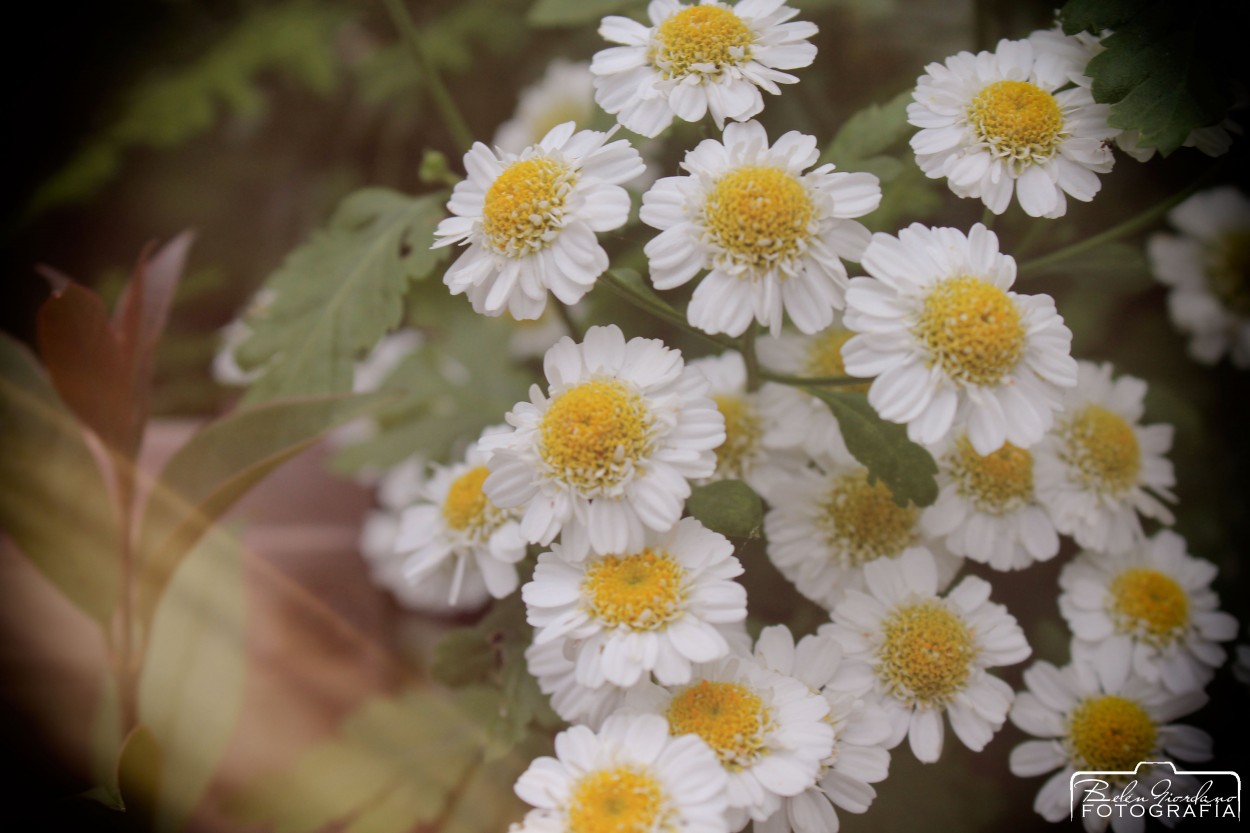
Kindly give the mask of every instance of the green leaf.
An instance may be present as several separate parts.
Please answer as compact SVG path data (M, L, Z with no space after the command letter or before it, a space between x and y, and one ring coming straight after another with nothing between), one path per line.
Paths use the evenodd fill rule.
M1231 56L1241 51L1240 37L1229 33L1245 32L1246 10L1237 9L1237 17L1212 25L1227 15L1224 3L1176 3L1158 0L1128 7L1122 3L1081 3L1064 8L1064 28L1073 31L1115 29L1102 43L1106 49L1089 62L1086 72L1093 80L1091 90L1096 101L1112 104L1109 122L1113 127L1141 131L1140 146L1157 148L1164 156L1180 147L1194 129L1217 124L1225 115L1232 98L1228 83Z
M843 172L866 170L865 163L873 160L872 165L895 175L899 172L879 158L915 130L907 121L906 110L912 99L912 91L908 89L883 104L872 104L849 117L822 154L821 162L832 162ZM900 164L897 160L892 160L896 166Z
M402 320L404 295L410 282L425 278L446 255L446 249L430 250L434 231L443 214L444 194L411 197L379 187L350 194L339 207L328 228L317 233L309 242L294 251L265 284L275 292L275 300L265 316L252 321L253 331L236 356L244 367L264 367L264 373L248 393L247 401L256 402L287 396L335 393L351 390L353 363Z
M158 741L149 727L141 724L133 729L124 741L118 761L116 778L121 799L128 818L127 828L135 830L153 830L156 808L163 785L164 755Z
M482 833L486 831L507 831L511 823L520 819L530 808L517 798L513 788L518 778L536 757L553 755L552 745L549 737L529 736L509 754L485 763L472 770L458 792L454 803L449 809L438 833Z
M1104 30L1116 28L1132 17L1142 5L1140 0L1069 0L1060 11L1059 18L1066 34L1073 35L1082 32L1101 34Z
M484 427L503 422L504 415L519 401L525 398L532 377L509 360L509 340L517 325L502 319L490 319L472 312L467 305L437 306L443 313L439 331L427 331L428 339L424 346L401 361L379 390L394 397L394 403L379 411L375 419L379 431L369 439L345 449L335 459L335 467L350 472L369 466L387 466L418 453L429 459L445 459L456 445L476 439ZM441 295L447 294L442 286L429 287Z
M163 759L163 774L156 812L156 831L181 831L202 796L233 733L242 698L245 674L245 594L242 571L242 547L237 539L218 527L211 529L183 562L157 608L138 686L138 719L151 729L160 742Z
M1121 294L1148 288L1154 284L1142 246L1122 243L1109 243L1079 254L1072 258L1047 263L1030 276L1053 275L1068 277L1074 286L1084 287L1094 291L1112 294ZM1069 310L1064 308L1065 315Z
M722 480L694 488L686 504L686 511L709 529L730 537L743 538L754 538L759 536L762 528L763 512L762 502L758 494L742 481L734 480Z
M902 506L909 501L920 507L931 505L937 499L938 489L936 481L937 464L927 450L907 439L905 426L881 420L863 394L832 391L815 388L804 389L825 402L834 414L846 444L853 456L868 469L870 482L880 478L892 492L895 502Z
M435 679L459 689L460 702L475 715L478 724L484 727L489 740L488 760L504 754L527 736L532 727L553 727L561 723L529 672L524 654L532 640L532 630L526 621L525 607L518 593L496 603L488 614L475 626L452 631L437 645L432 672Z
M242 823L271 825L277 833L309 833L351 819L354 830L376 833L403 833L437 818L446 809L449 798L477 760L485 735L454 699L432 690L408 690L393 698L379 698L366 702L344 722L339 736L316 745L302 755L294 767L259 778L227 802L227 812Z
M537 0L529 11L527 19L529 23L537 27L570 27L599 22L605 15L619 13L641 5L637 0Z
M0 333L0 484L0 526L43 574L76 605L107 629L120 592L120 534L112 498L80 428L24 346Z
M387 398L382 395L341 395L279 401L241 409L212 423L193 436L173 455L155 484L144 515L139 538L143 580L140 585L140 621L146 621L182 559L207 528L251 488L280 465L310 447L323 433L375 409Z

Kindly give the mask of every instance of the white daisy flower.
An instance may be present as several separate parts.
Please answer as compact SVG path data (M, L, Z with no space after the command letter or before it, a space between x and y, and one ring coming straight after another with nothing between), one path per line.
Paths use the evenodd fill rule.
M514 785L518 797L535 808L527 814L523 827L533 833L593 833L610 830L625 833L680 830L686 833L725 833L725 776L714 755L704 743L693 737L670 737L665 721L652 715L616 715L608 718L597 733L585 726L575 726L558 734L555 740L555 756L535 759Z
M378 482L377 494L380 506L367 515L362 528L359 546L374 583L389 591L404 608L426 613L442 614L479 609L489 600L490 594L480 571L461 566L459 560L446 560L416 584L408 579L409 553L401 552L397 547L403 511L409 506L423 499L426 480L424 462L418 458L410 458L387 471ZM453 585L459 589L451 603Z
M782 799L799 795L813 785L833 744L834 730L827 718L830 706L825 699L794 678L771 671L749 657L735 656L695 668L692 683L670 689L646 684L630 692L627 707L664 716L673 735L697 735L713 749L728 776L726 792L731 830L741 829L749 818L762 822L781 808Z
M536 319L545 309L549 289L561 303L573 304L583 298L609 263L594 234L622 227L630 213L630 195L619 185L641 174L645 168L637 151L626 141L607 142L612 132L574 131L574 124L569 121L551 129L541 141L518 154L496 153L479 142L463 157L468 176L455 186L448 208L454 216L439 222L434 247L468 243L468 248L446 272L443 280L453 294L466 293L476 312L496 317L506 310L516 319Z
M436 466L421 491L421 498L404 510L395 547L400 554L406 555L405 576L411 584L419 584L448 564L454 565L454 577L447 602L454 607L457 603L461 584L466 572L479 572L491 596L503 599L519 586L516 565L526 554L526 543L521 535L518 512L498 507L485 494L482 487L489 473L487 462L489 455L478 442L468 448L463 462L448 467ZM502 426L495 426L483 432L483 439L507 430Z
M864 813L877 795L871 784L884 780L888 773L890 755L882 746L892 734L889 720L879 705L864 696L872 689L872 671L866 664L846 661L836 640L827 632L807 635L796 646L792 634L784 625L764 628L756 645L755 658L770 670L793 677L824 696L831 706L827 719L834 728L833 744L821 765L817 783L798 795L783 799L781 808L766 820L753 823L757 833L837 833L839 822L835 807L853 813Z
M1169 221L1182 234L1158 233L1151 236L1147 248L1152 271L1157 279L1169 287L1168 306L1171 318L1176 327L1189 336L1189 352L1197 361L1213 365L1227 352L1236 367L1250 368L1250 284L1246 277L1250 272L1250 201L1232 185L1199 192L1169 212Z
M1112 381L1112 365L1080 361L1077 386L1066 395L1063 411L1055 427L1034 452L1037 493L1060 533L1072 535L1081 547L1100 552L1124 552L1144 539L1139 513L1170 525L1174 517L1162 501L1176 501L1170 489L1176 484L1172 464L1164 456L1172 446L1172 425L1140 426L1146 383L1128 375Z
M826 402L797 388L785 385L771 385L776 389L763 413L770 428L763 436L765 447L779 449L799 449L814 457L848 454L836 419ZM778 337L761 338L756 345L761 365L773 373L812 378L834 378L848 376L840 349L855 334L841 325L841 315L836 315L832 325L813 335L784 333ZM870 381L836 387L841 392L868 392Z
M975 576L967 576L944 597L938 597L938 571L928 553L911 551L895 559L882 559L867 565L864 572L869 594L851 590L834 611L832 633L842 644L848 659L866 661L874 667L877 689L893 727L887 747L894 747L906 736L917 759L927 763L938 761L943 747L943 712L948 715L955 734L970 750L981 751L1004 722L1014 694L1008 685L985 671L989 667L1012 664L1025 660L1031 651L1018 624L1002 605L989 602L990 584Z
M1008 763L1013 774L1029 778L1059 769L1040 788L1033 809L1050 823L1066 820L1070 813L1070 780L1075 771L1133 771L1143 761L1178 760L1198 762L1211 759L1211 739L1204 731L1171 722L1202 707L1208 698L1201 690L1170 694L1154 683L1135 677L1114 681L1107 678L1102 667L1077 661L1062 669L1040 660L1023 673L1028 690L1017 695L1009 717L1022 730L1041 739L1024 742L1013 749ZM1129 787L1129 794L1150 801L1152 787L1162 772L1147 772L1132 784L1127 780L1114 784L1116 794ZM1143 819L1122 818L1110 822L1117 833L1142 830ZM1094 813L1082 814L1087 832L1104 831L1109 821ZM1167 770L1175 793L1190 776L1178 776Z
M1049 295L1022 295L1008 291L1017 276L1015 260L999 252L997 236L979 223L966 235L953 228L930 228L915 223L895 236L876 233L862 260L871 278L853 278L847 293L846 327L859 333L841 348L846 368L851 375L874 378L867 398L883 419L906 424L911 440L933 446L956 428L962 429L977 452L984 455L998 450L1006 441L1025 449L1042 439L1061 403L1061 389L1076 383L1076 364L1070 355L1071 334Z
M1211 562L1188 556L1184 539L1167 529L1133 549L1121 554L1084 553L1066 566L1060 575L1059 607L1074 635L1072 650L1074 659L1088 659L1106 669L1105 673L1112 679L1133 673L1176 693L1204 687L1228 656L1218 644L1235 638L1239 624L1234 617L1217 609L1219 602L1210 585L1218 570Z
M785 312L801 332L814 333L831 324L835 308L842 308L847 273L839 258L858 260L871 237L865 226L853 220L876 209L882 197L877 177L866 173L835 173L830 163L802 173L820 157L815 138L794 131L784 134L770 147L764 128L754 121L726 127L722 142L707 138L686 155L681 165L690 175L661 178L644 194L640 219L662 232L644 246L655 288L670 289L687 283L702 270L710 270L695 290L686 313L692 325L710 333L743 334L754 319L779 335Z
M529 623L536 628L535 644L566 641L565 655L577 665L577 682L595 689L605 683L628 688L651 674L664 686L688 682L692 663L708 662L728 655L731 648L714 626L722 623L743 621L746 616L746 590L733 579L744 572L728 539L688 517L665 533L647 532L642 549L609 555L591 555L576 563L563 559L560 545L539 556L533 579L522 589Z
M673 0L652 0L647 9L651 27L621 16L604 17L598 33L608 41L622 45L600 51L592 59L591 70L595 77L595 100L607 113L616 115L621 125L643 136L654 137L670 125L674 116L687 121L699 121L709 111L721 130L727 120L744 121L763 111L762 89L774 95L781 93L778 84L796 83L798 78L783 71L811 65L817 48L806 41L819 31L813 23L790 20L798 13L778 0L742 0L733 6L710 0L687 6Z
M1115 159L1108 143L1119 131L1108 126L1109 105L1095 103L1089 89L1079 85L1063 89L1083 66L1028 40L1000 41L995 52L961 52L942 63L930 63L918 83L908 110L908 122L922 129L910 140L919 165L929 178L945 178L956 196L979 199L995 214L1003 214L1015 194L1022 209L1030 216L1056 218L1066 213L1066 196L1090 202L1102 184L1096 174L1110 172Z
M989 455L978 454L964 433L933 448L938 467L939 494L935 502L923 511L920 525L927 535L943 539L950 551L1000 570L1019 570L1058 554L1060 542L1053 521L1037 499L1032 452L1007 443Z
M547 545L563 530L562 554L577 561L590 550L604 554L640 551L645 545L645 530L667 531L677 523L690 490L688 479L709 477L716 468L715 448L725 441L724 419L706 394L708 383L703 375L684 366L680 353L653 339L635 338L627 341L615 325L589 328L581 345L565 337L547 352L544 362L549 389L545 396L536 385L531 388L531 402L521 402L506 416L513 432L491 438L491 474L485 484L486 493L498 507L523 508L522 533L528 542Z
M760 494L767 496L775 485L788 479L803 465L803 456L792 450L769 449L766 438L778 430L769 417L782 409L780 402L786 398L787 390L783 385L765 384L758 391L748 392L746 388L747 375L744 361L740 353L731 351L720 355L702 358L690 362L689 366L701 372L709 381L710 395L725 420L726 440L715 450L717 461L716 471L702 482L736 479L744 481Z
M865 589L864 566L877 561L894 559L912 551L936 557L943 588L954 576L963 561L923 535L920 509L913 504L898 506L888 486L880 479L870 482L868 470L846 452L814 458L811 467L796 472L791 480L777 485L769 497L771 506L764 519L767 555L775 566L804 596L832 611L850 589Z
M588 62L572 62L557 57L548 65L541 79L526 88L520 93L516 110L513 116L499 126L493 138L493 145L502 152L520 155L528 146L540 143L550 130L567 122L572 122L579 128L588 128L597 113L597 108L594 102L594 79Z
M597 731L606 719L621 708L630 689L606 683L593 689L577 682L576 663L565 656L565 642L557 640L543 644L533 643L525 651L528 671L535 679L541 691L550 698L551 707L562 719L572 724L583 724Z

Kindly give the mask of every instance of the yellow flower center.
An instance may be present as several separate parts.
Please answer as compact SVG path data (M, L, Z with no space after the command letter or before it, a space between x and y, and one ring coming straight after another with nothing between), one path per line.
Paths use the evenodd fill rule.
M985 456L979 455L966 436L961 436L946 460L958 494L971 502L979 512L995 515L1002 515L1032 501L1033 497L1033 459L1030 452L1006 442L999 450Z
M1065 429L1066 445L1061 454L1061 459L1071 467L1085 486L1102 494L1121 494L1137 483L1141 467L1140 448L1133 428L1123 417L1098 405L1089 405L1068 422Z
M1226 233L1214 241L1208 254L1206 274L1208 286L1213 295L1230 311L1240 316L1250 317L1250 230L1235 230Z
M843 567L854 567L878 558L896 556L917 539L916 522L920 511L913 505L899 506L885 483L879 479L869 484L867 471L858 471L837 478L822 506L823 512L816 522L823 528L828 546L836 551L836 557Z
M1019 309L1005 291L982 279L970 276L962 276L936 283L925 299L921 315L912 332L929 350L929 366L936 364L951 378L967 384L987 386L996 384L1017 366L1025 347L1025 330Z
M569 833L659 833L676 829L674 811L662 786L653 776L641 768L627 765L588 773L579 779L572 788L568 805L566 829Z
M483 484L489 474L489 469L485 466L479 466L469 470L454 480L443 503L442 512L447 525L454 530L476 532L489 531L493 526L499 511L483 493Z
M1138 635L1155 644L1167 644L1182 636L1188 625L1188 597L1183 588L1172 577L1153 569L1137 567L1124 570L1110 584L1111 613L1120 631Z
M685 596L683 585L687 571L667 552L656 552L648 548L639 553L625 556L606 556L587 567L581 588L591 613L606 625L634 630L657 630L680 616Z
M1133 771L1138 763L1149 758L1154 749L1157 732L1155 722L1137 702L1115 695L1103 695L1086 699L1072 711L1069 721L1069 738L1074 755L1074 762L1080 769L1104 771Z
M725 421L726 440L715 450L717 461L716 477L721 478L740 478L747 470L759 444L762 433L762 423L760 417L743 397L731 395L714 395L714 400Z
M650 433L652 418L642 398L620 380L606 379L588 381L567 390L553 399L539 425L540 454L552 477L574 487L589 495L600 494L623 482L635 472L638 464L650 451Z
M853 337L854 333L843 329L830 328L811 338L807 346L806 359L803 370L810 377L842 377L847 375L841 348ZM872 382L868 381L862 384L842 386L839 390L857 391L866 392Z
M797 256L805 250L815 209L802 182L780 168L760 166L742 166L731 171L718 180L707 197L703 219L708 239L736 266L748 268L752 278Z
M738 66L750 60L754 35L746 24L730 9L713 5L699 5L684 9L666 20L656 30L650 59L663 77L670 79L696 74L703 76L719 76L725 69Z
M936 600L929 600L895 608L883 622L884 639L877 652L878 674L890 694L906 702L941 708L965 687L977 652L970 629L960 617Z
M1042 162L1052 158L1068 133L1064 131L1064 116L1054 96L1032 83L1020 81L998 81L987 86L973 99L968 112L968 119L978 142L988 145L991 153L1017 163Z
M513 162L500 174L487 190L483 210L482 227L488 246L498 253L512 257L519 257L545 248L552 242L562 226L566 202L577 179L577 172L565 164L545 157L536 157Z
M716 752L723 765L730 769L739 770L752 764L757 757L766 753L765 736L771 727L771 717L761 698L747 687L736 683L702 680L676 694L670 702L666 715L672 736L695 733Z

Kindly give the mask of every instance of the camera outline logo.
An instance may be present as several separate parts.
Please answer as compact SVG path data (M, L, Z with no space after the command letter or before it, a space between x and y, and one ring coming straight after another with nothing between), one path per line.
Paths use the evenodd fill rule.
M1076 820L1076 806L1080 804L1083 818L1092 813L1109 819L1115 814L1163 819L1208 818L1210 814L1217 818L1231 818L1240 822L1241 778L1235 770L1183 770L1170 761L1141 761L1130 771L1077 770L1069 776L1070 821ZM1144 776L1152 775L1155 767L1171 769L1171 775L1152 780L1148 791L1141 792L1136 789ZM1236 786L1235 794L1226 796L1211 793L1217 783L1216 778L1231 778ZM1170 789L1176 777L1194 778L1195 789L1175 793ZM1094 782L1099 787L1083 789L1078 798L1077 785ZM1105 815L1100 808L1107 808Z

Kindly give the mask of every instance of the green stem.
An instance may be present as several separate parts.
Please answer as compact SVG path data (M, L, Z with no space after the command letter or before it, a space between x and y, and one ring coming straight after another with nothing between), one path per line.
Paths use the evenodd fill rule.
M583 339L584 331L580 325L573 317L570 308L559 301L554 301L558 314L565 326L568 333L574 340L579 342Z
M847 376L825 377L807 377L776 373L760 369L759 375L764 380L797 387L810 386L828 387L861 385L871 381L864 378Z
M383 0L393 22L405 42L433 100L456 144L463 150L467 150L473 143L473 134L456 105L454 100L422 46L415 24L402 0Z
M605 272L598 280L622 298L640 309L666 321L684 331L724 348L738 350L739 346L738 341L722 336L709 334L690 325L683 314L656 297L644 293L610 272Z
M1017 272L1021 276L1039 271L1050 265L1071 259L1104 244L1120 239L1152 225L1172 208L1208 184L1223 166L1218 163L1184 189L1146 210L1098 234L1045 255L1019 264Z
M740 350L743 357L746 371L746 388L748 392L757 390L761 384L759 360L755 349L757 330L757 325L753 320L741 339L741 346Z
M997 216L991 210L987 205L983 211L980 221L986 228L992 230Z

